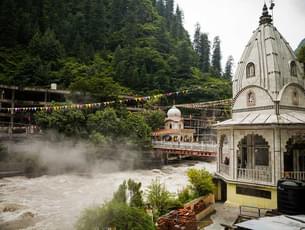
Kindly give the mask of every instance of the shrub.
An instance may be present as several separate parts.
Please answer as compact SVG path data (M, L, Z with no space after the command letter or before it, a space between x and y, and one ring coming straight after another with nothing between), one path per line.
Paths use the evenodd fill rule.
M203 169L198 169L190 168L187 173L189 180L189 181L191 184L190 188L194 193L196 197L204 196L209 194L213 192L214 190L214 185L212 179L212 175L207 171Z
M128 229L139 230L153 230L154 226L151 217L145 212L143 199L142 197L141 184L129 179L128 181L124 181L119 187L117 191L115 192L112 200L101 207L91 208L84 211L79 219L76 224L76 228L79 230L84 230L109 229L124 230Z
M194 200L194 195L192 191L191 191L189 187L187 187L182 190L178 192L178 199L180 202L184 204L192 200L193 198Z
M157 179L153 180L151 184L149 185L147 195L147 200L149 204L150 204L153 210L154 216L154 218L158 218L158 217L167 213L169 203L172 198L172 197L169 191L167 191L165 185L160 183L161 182Z
M139 230L153 230L154 226L150 216L142 209L131 207L123 203L111 202L106 204L101 207L88 209L84 211L77 223L75 227L79 230L88 230L103 229L114 228L117 230L124 230L128 229Z

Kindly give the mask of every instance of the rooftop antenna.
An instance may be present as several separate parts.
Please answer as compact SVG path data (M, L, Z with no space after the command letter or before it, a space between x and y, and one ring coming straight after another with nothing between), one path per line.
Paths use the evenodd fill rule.
M269 9L270 9L272 13L272 18L274 22L274 17L273 10L275 6L275 5L274 1L276 0L270 0L270 5Z

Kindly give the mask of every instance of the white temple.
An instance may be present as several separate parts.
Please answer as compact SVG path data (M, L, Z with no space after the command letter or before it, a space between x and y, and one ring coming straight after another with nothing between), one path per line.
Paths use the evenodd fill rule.
M181 142L193 142L194 140L194 136L195 130L193 129L185 129L184 126L184 121L180 110L174 105L173 107L168 110L166 119L165 120L165 128L162 130L157 131L153 133L154 139L160 141Z
M233 81L233 94L232 119L217 124L219 149L217 175L223 181L219 185L221 191L222 199L230 203L267 208L277 208L277 183L279 179L286 177L305 180L305 76L302 68L289 44L274 26L266 5L265 4L258 28L254 32L243 53L238 65Z

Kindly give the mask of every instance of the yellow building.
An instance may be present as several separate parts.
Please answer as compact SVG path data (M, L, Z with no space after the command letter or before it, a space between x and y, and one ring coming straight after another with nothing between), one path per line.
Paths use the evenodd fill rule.
M238 65L233 81L233 94L232 119L216 124L218 142L219 146L217 168L217 176L221 179L220 188L223 199L232 204L254 206L264 208L277 208L277 183L279 179L286 177L305 180L305 78L302 66L298 62L292 49L273 24L272 15L271 17L265 4L259 26L254 32L243 53Z

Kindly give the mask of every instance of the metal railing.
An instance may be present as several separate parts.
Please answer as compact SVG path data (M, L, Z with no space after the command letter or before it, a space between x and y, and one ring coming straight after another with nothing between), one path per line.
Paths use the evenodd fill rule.
M222 164L219 165L220 169L219 167L220 173L223 173L229 176L230 176L230 165Z
M305 171L288 171L284 172L282 176L285 178L300 180L301 180L305 181Z
M253 182L265 182L269 183L272 182L272 172L270 168L270 170L252 169L242 168L238 168L237 171L237 175L238 179L243 180L245 180Z
M11 127L11 123L9 122L0 122L0 133L4 133L9 134L10 132L16 134L32 134L40 132L40 130L39 126L30 124L17 123L13 123L13 127Z
M14 163L0 162L0 173L6 171L24 171L25 166L24 163Z
M153 147L157 147L169 149L173 149L192 150L196 150L210 152L217 152L217 144L212 144L193 142L175 142L157 141L152 141Z

